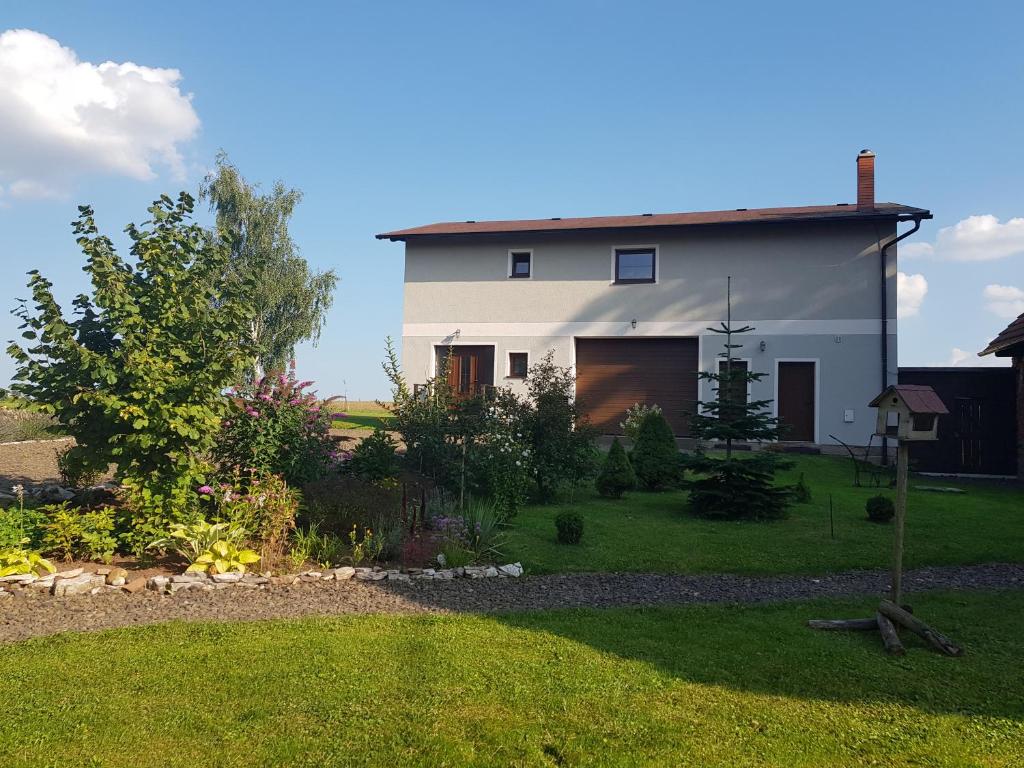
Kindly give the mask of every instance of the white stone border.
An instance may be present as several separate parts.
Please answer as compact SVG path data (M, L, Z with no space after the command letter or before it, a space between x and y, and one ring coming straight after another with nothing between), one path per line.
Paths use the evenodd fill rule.
M10 596L16 590L27 589L45 591L54 596L66 596L92 594L114 590L133 593L146 589L162 594L174 594L178 592L195 590L210 591L232 587L261 588L296 584L352 580L370 582L386 581L393 582L493 578L519 578L524 572L521 562L502 565L471 566L442 569L427 568L397 569L383 569L379 567L356 567L346 566L320 571L307 571L297 574L278 575L229 573L210 575L203 573L186 573L169 576L161 575L129 579L130 573L120 567L101 568L94 572L87 572L79 568L38 577L30 574L0 577L0 597Z

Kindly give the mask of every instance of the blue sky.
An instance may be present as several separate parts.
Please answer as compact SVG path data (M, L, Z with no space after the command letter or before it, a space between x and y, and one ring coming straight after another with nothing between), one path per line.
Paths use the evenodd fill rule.
M591 215L828 203L854 199L854 155L865 146L877 152L877 198L926 207L935 212L901 262L904 284L900 364L975 364L974 354L1024 306L1024 219L1024 141L1024 49L1018 40L1024 17L1020 4L626 3L120 3L6 3L0 10L0 31L27 28L74 52L56 56L44 37L5 36L0 42L0 308L24 294L24 271L38 265L68 298L83 287L82 262L69 228L77 203L92 203L102 228L115 235L160 193L194 188L222 147L248 178L266 185L279 178L305 192L292 231L310 263L335 269L342 279L320 346L299 351L300 375L318 380L322 392L366 399L388 394L380 366L385 336L401 336L402 245L373 240L379 231L443 220ZM1 339L13 338L15 322L0 314ZM0 362L0 382L7 381L13 367L6 357ZM140 86L126 61L148 69ZM45 75L33 56L48 55Z

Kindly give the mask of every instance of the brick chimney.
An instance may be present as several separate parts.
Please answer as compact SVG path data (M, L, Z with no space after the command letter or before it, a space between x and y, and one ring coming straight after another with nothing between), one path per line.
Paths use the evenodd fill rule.
M874 171L875 153L865 148L859 154L857 158L857 211L873 212L875 208L874 177Z

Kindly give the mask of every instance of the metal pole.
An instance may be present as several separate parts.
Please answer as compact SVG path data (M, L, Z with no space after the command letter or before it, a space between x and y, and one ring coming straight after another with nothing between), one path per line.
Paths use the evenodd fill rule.
M895 523L891 594L892 602L901 606L902 588L902 568L907 491L908 473L909 444L901 439L898 443L897 454L897 495L895 509Z

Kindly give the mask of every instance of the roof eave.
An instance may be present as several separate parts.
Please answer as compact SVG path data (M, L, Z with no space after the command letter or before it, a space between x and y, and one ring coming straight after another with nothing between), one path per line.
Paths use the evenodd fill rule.
M865 212L828 214L808 216L782 216L760 219L750 219L724 222L664 223L655 222L621 226L592 226L503 230L498 229L466 232L418 232L414 230L400 230L374 235L377 240L403 241L418 239L445 237L467 238L498 235L542 235L554 233L565 233L596 232L604 230L625 230L680 229L699 227L727 227L762 224L789 224L802 223L874 221L891 220L900 221L929 220L934 217L929 210L908 207L909 210Z

